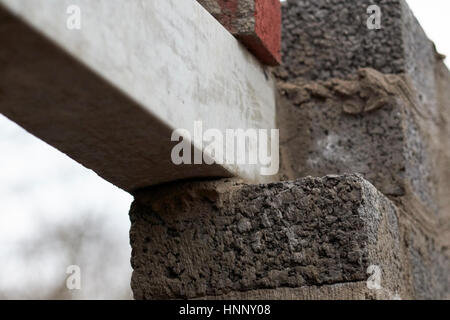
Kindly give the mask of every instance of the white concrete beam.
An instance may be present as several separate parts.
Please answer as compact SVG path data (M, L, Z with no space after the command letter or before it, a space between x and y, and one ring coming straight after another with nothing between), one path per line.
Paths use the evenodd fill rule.
M275 95L274 84L261 65L235 38L194 0L95 0L0 0L0 112L19 124L30 132L68 155L112 183L130 192L151 185L181 179L196 177L217 177L237 175L249 181L267 181L270 177L260 176L260 165L173 165L170 157L171 149L176 143L170 141L172 130L180 127L192 131L195 120L201 120L205 129L261 128L270 129L275 127ZM71 30L66 27L68 15L66 11L70 5L77 5L81 10L81 30Z

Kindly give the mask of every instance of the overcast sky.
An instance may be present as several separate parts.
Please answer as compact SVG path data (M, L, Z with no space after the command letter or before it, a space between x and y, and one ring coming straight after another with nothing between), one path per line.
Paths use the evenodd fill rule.
M449 59L446 60L447 66L450 66L449 60L450 60L450 37L449 33L450 29L450 0L406 0L430 39L434 41L439 52L449 56Z
M117 264L121 266L124 274L128 276L131 271L129 264L130 249L128 243L128 234L129 226L128 211L133 197L100 178L93 172L86 169L55 149L29 134L12 122L0 115L0 262L0 290L18 286L25 286L30 279L37 281L35 266L20 265L14 261L14 252L10 252L13 245L44 230L36 228L37 222L60 221L75 219L81 214L86 213L98 215L110 223L115 238L124 245L117 248ZM437 45L438 50L442 53L450 55L450 16L450 0L408 0L409 3L428 35Z

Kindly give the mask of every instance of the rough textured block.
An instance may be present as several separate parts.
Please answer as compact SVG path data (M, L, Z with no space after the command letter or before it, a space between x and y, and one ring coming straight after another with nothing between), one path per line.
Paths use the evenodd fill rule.
M308 82L280 85L280 97L278 101L278 119L280 128L281 162L281 171L283 179L293 179L309 175L316 176L354 172L362 174L384 194L396 197L405 195L411 190L432 213L438 211L437 198L435 187L439 174L433 167L433 156L429 134L438 127L434 120L428 117L420 104L407 78L395 75L384 75L372 69L362 69L359 74L360 78L354 81L336 79L320 82Z
M274 66L280 64L281 60L281 9L279 0L196 0L201 4L220 22L250 50L263 64Z
M194 177L227 177L236 175L249 180L268 181L260 175L259 165L174 165L171 159L171 149L177 142L170 141L174 129L185 129L192 133L195 121L202 120L204 130L214 128L224 133L226 129L273 129L275 125L275 93L274 82L255 58L194 0L127 1L125 6L122 0L80 0L76 2L82 11L82 23L80 31L66 29L65 11L73 2L69 0L0 0L0 66L0 112L32 133L117 186L131 192L150 185ZM250 145L249 152L257 152L256 147Z
M409 287L404 285L401 266L402 259L396 208L371 185L357 175L302 179L292 182L276 183L265 185L245 185L234 181L183 183L144 190L137 194L130 213L132 224L130 235L132 248L132 265L134 269L132 283L135 299L171 298L209 298L213 297L282 298L321 297L320 290L315 295L307 287L328 285L329 291L324 288L322 296L333 291L333 285L360 282L361 286L368 278L367 269L371 264L381 267L383 292L392 298L397 296L408 297ZM349 291L342 290L342 297L350 298ZM365 296L364 290L358 292Z
M413 297L422 299L448 298L450 278L448 272L450 265L448 247L450 240L450 204L448 200L450 156L450 120L449 97L450 74L442 61L443 56L436 52L433 43L429 40L403 0L360 1L290 0L283 7L283 54L286 64L276 70L280 83L280 96L278 102L278 120L280 125L282 178L292 179L308 175L318 176L351 172L360 173L397 204L400 217L400 236L404 245L402 267L407 273L405 280ZM370 30L366 27L367 9L370 4L379 4L382 13L381 30Z
M352 78L357 76L358 68L372 68L381 72L391 74L398 74L403 73L410 76L414 85L421 90L421 98L425 104L434 103L435 99L434 88L434 72L435 52L433 44L427 37L404 0L360 0L356 1L342 0L331 1L325 0L288 0L282 7L283 38L282 49L284 65L277 70L277 75L281 80L292 81L296 79L319 80L324 80L332 78ZM367 21L369 17L367 10L369 6L375 4L379 5L381 12L381 30L371 30L367 28Z
M282 178L293 179L307 175L320 176L331 173L338 174L349 172L361 173L382 192L402 206L412 203L421 209L413 210L436 231L443 243L450 243L450 229L449 222L450 202L448 197L450 168L450 120L449 97L450 75L443 62L443 56L437 53L404 0L357 1L289 0L283 7L283 54L286 64L276 70L280 83L280 97L278 101L278 124L280 128L281 148ZM369 30L366 26L368 5L379 4L382 13L380 30Z

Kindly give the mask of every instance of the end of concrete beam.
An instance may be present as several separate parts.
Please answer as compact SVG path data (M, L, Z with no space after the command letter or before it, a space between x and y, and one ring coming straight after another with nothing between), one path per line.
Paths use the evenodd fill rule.
M208 11L264 64L271 66L278 66L281 62L281 5L279 0L196 0Z

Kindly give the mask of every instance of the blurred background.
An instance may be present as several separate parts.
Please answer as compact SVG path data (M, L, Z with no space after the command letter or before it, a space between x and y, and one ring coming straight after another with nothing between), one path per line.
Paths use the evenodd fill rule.
M31 135L12 122L0 115L0 299L131 299L130 279L131 275L130 258L131 251L128 235L130 225L128 212L132 199L130 195L98 177L94 172L83 167L52 147ZM450 38L447 34L450 27L450 0L407 0L412 9L430 38L435 42L439 51L444 54L450 54ZM78 265L81 271L81 290L66 289L67 269L69 265Z

